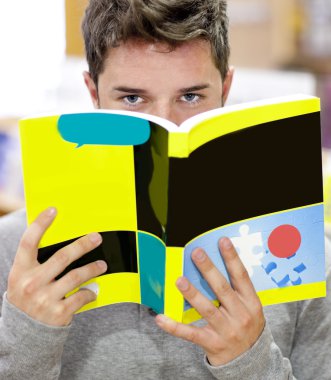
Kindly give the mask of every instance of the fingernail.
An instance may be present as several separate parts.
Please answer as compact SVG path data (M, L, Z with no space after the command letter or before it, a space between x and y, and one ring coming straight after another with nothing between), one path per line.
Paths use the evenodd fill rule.
M52 207L49 207L46 211L47 216L51 217L55 215L57 211L56 208Z
M182 277L178 279L176 283L177 286L180 290L185 291L189 288L189 284L186 278Z
M229 249L232 248L232 243L230 239L228 238L223 238L222 241L222 245L225 249Z
M94 244L100 243L102 240L102 238L100 234L98 233L92 233L90 234L89 235L89 240Z
M96 260L96 263L101 270L105 271L107 268L107 264L106 262L102 260L98 260L97 262Z
M204 252L200 249L198 249L194 251L194 258L198 261L203 261L204 257L205 259L205 255Z
M162 314L158 314L155 319L157 320L155 321L159 324L163 324L168 322L167 321L169 320L169 318Z

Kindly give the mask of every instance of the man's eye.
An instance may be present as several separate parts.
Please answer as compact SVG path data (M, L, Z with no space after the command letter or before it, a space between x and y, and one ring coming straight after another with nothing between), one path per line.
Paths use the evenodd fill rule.
M126 103L130 105L134 105L138 104L142 102L142 98L141 98L137 95L128 95L123 98L125 102Z
M199 101L200 100L200 96L196 94L192 93L190 93L183 95L181 98L181 100L189 103L195 103Z

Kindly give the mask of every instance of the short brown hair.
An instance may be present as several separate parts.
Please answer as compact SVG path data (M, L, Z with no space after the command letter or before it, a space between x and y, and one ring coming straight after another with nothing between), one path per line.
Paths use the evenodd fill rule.
M226 12L226 0L91 0L86 10L82 25L86 56L92 80L97 84L99 74L103 72L103 67L109 48L115 47L131 38L139 38L153 42L165 42L172 48L183 42L198 38L202 38L210 41L215 63L221 74L223 81L228 71L229 50L228 33L228 20Z

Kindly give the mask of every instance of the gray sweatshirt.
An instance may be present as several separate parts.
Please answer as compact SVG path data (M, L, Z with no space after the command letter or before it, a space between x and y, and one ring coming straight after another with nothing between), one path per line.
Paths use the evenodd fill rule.
M0 219L0 295L3 295L0 323L0 380L20 379L47 380L51 379L82 380L115 379L191 379L257 379L262 380L295 379L331 379L331 360L330 356L331 336L331 297L300 302L283 304L264 308L267 324L261 336L251 349L228 364L218 367L211 367L206 360L203 351L195 345L168 335L156 326L153 312L146 307L134 304L118 304L82 313L75 316L71 325L67 327L52 327L35 321L8 302L5 295L7 279L20 238L25 228L25 213L21 211ZM330 265L327 263L328 287L330 289ZM328 256L331 251L327 241Z

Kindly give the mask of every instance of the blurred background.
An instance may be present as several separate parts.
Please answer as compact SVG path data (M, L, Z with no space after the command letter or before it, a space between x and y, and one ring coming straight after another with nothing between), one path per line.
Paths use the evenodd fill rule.
M19 118L38 113L51 113L71 111L77 109L93 109L88 94L84 86L82 74L86 67L80 30L81 19L88 0L0 0L0 44L1 50L0 73L0 214L4 214L24 206L24 196L22 182L19 141L17 125ZM228 0L230 22L231 64L235 66L236 72L229 104L296 93L301 93L320 96L322 104L322 133L324 184L326 207L326 219L331 227L331 41L331 0Z

